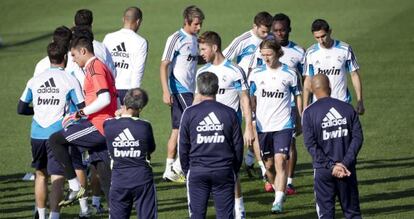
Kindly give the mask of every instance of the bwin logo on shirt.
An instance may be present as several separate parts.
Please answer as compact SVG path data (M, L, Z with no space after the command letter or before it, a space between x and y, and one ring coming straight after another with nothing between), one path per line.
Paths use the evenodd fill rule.
M336 109L332 107L323 119L322 128L326 128L330 127L339 126L337 130L329 131L323 129L322 135L323 133L323 140L326 140L336 138L340 138L348 135L348 129L344 128L344 129L340 126L347 124L347 122L346 118L343 118Z
M335 69L337 68L333 67L330 69L324 69L318 68L318 74L331 75L339 75L340 73L340 69Z
M197 127L197 131L199 132L212 131L219 131L223 130L224 125L220 123L220 122L214 113L215 112L212 112L201 121ZM197 144L208 143L222 143L226 140L224 135L219 135L218 132L215 132L214 135L210 135L204 136L199 133L197 135Z
M264 89L262 89L262 97L278 98L283 98L284 96L284 92L280 92L278 89L275 91L267 91Z
M45 84L41 85L39 89L37 89L37 93L59 93L59 88L56 87L55 83L53 78L52 77L50 78L45 82L43 83Z

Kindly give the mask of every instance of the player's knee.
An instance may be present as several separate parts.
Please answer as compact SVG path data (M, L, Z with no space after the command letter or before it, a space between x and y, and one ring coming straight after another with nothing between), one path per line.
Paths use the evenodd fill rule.
M62 145L66 143L67 143L67 142L64 136L59 132L56 132L50 136L49 139L49 144L53 147L55 147L57 145Z

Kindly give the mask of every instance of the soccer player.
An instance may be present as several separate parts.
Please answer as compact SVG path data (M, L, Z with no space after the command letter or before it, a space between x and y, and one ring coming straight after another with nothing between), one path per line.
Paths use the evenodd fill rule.
M207 209L208 200L211 192L213 197L216 211L216 218L234 218L234 188L237 174L242 163L243 155L243 139L240 125L238 117L234 109L216 101L215 96L219 88L219 83L218 78L214 73L208 72L204 72L197 76L197 86L200 103L194 105L186 109L183 114L180 127L179 150L179 154L182 168L187 177L187 194L190 218L205 218Z
M297 87L297 76L295 71L286 65L281 63L279 59L283 54L281 47L275 40L264 40L260 45L260 51L264 60L265 64L253 70L250 79L249 77L252 107L256 114L256 125L262 157L266 164L268 175L268 180L274 184L275 198L271 209L272 213L281 213L282 209L286 186L287 176L287 170L286 166L294 127L294 122L291 115L291 95L295 95L297 103L301 101L301 97L300 92ZM302 111L300 104L297 104L298 112ZM276 177L274 177L276 171Z
M249 145L251 145L253 141L253 134L251 113L251 109L248 90L247 80L243 70L224 57L221 51L221 38L216 32L208 31L202 34L198 39L201 57L209 64L207 64L198 70L196 76L204 72L210 72L215 74L219 79L219 89L216 95L216 100L221 103L232 108L237 112L240 124L241 124L242 116L241 110L243 110L246 119L245 124L244 141ZM235 196L236 197L235 204L235 218L245 218L245 212L241 190L240 180L237 178ZM197 103L202 96L196 92L194 103Z
M151 124L147 121L140 119L139 115L148 102L148 97L146 92L138 87L127 91L125 97L125 108L120 117L108 120L104 122L104 131L108 149L113 162L110 193L110 218L129 219L131 213L132 205L135 204L138 218L153 219L157 218L157 210L156 191L154 182L152 169L149 162L150 154L155 151L155 142Z
M356 171L356 166L357 156L363 142L363 135L361 125L357 113L351 105L335 98L332 98L329 77L323 74L318 74L313 77L311 83L311 89L317 100L303 111L303 133L305 145L313 160L314 176L314 187L317 213L319 218L335 218L335 200L337 195L345 218L361 218L361 213L359 205L359 198Z
M103 41L105 45L111 52L112 58L116 67L117 72L116 81L115 79L118 96L122 106L123 104L123 100L126 93L129 89L140 87L144 73L146 59L148 50L147 45L147 41L142 37L136 33L140 27L142 22L142 11L136 7L130 7L125 10L123 17L123 28L120 30L106 35Z
M166 163L166 168L163 175L163 179L166 180L181 182L185 179L179 166L180 162L175 162L177 151L178 130L182 113L186 108L192 104L195 81L196 68L198 56L198 51L197 34L200 30L205 16L199 7L193 5L188 7L183 11L184 23L184 27L177 31L168 37L162 58L160 68L160 78L163 94L163 102L171 107L172 131L168 143L168 149Z
M353 86L355 90L357 101L356 110L358 114L362 115L365 111L363 102L362 85L359 73L359 67L355 56L351 46L341 41L332 39L331 36L332 31L327 21L320 19L316 19L312 24L311 30L317 43L311 46L306 52L304 66L304 73L305 77L304 82L304 107L309 106L310 92L310 83L313 76L317 74L324 74L328 76L330 84L332 90L331 97L350 103L351 99L350 93L347 86L347 73L350 73Z
M230 60L235 59L236 63L243 69L247 76L249 76L251 69L251 62L254 55L261 42L268 36L272 23L272 16L267 12L260 12L254 17L252 29L242 34L234 39L226 49L224 49L223 53L226 58ZM255 156L258 160L258 163L263 171L265 169L263 164L260 160L260 154L251 147L250 147L246 154L245 161L249 175L250 175L250 171L253 167Z
M47 197L47 190L48 174L51 174L52 190L49 202L51 211L50 218L59 218L59 210L58 203L62 197L61 191L63 188L63 168L60 164L56 162L49 146L48 139L51 134L62 129L62 120L67 108L71 103L75 104L80 108L84 107L83 97L80 88L76 79L64 71L67 59L67 45L55 41L49 44L47 48L48 55L51 65L49 69L29 80L25 89L20 99L18 107L18 113L24 115L34 115L31 128L32 160L32 167L36 168L35 187L35 196L38 218L45 219L45 212ZM81 163L81 156L79 152L76 155L72 154L72 158L77 158L79 163ZM33 107L28 106L32 103Z
M75 174L68 155L68 147L74 145L87 148L91 157L92 164L97 168L102 188L108 198L109 193L110 177L109 158L103 133L103 123L105 119L113 117L117 107L117 98L114 79L109 68L95 57L91 39L87 37L80 36L72 39L71 46L71 52L73 59L78 65L86 70L83 89L85 96L85 100L86 106L74 115L75 119L87 116L87 120L80 120L79 123L72 125L65 129L55 133L49 138L50 145L57 160L65 166L65 176L68 180L70 189L65 199L59 204L63 206L70 204L81 196L85 192L84 188L80 186L79 182Z
M292 41L289 40L289 35L291 31L291 22L289 17L282 13L274 15L273 19L272 30L271 30L275 40L280 44L283 51L283 55L279 59L280 62L286 65L295 70L298 80L297 86L301 90L301 80L303 69L304 49ZM294 132L292 139L290 150L290 154L288 162L288 173L286 195L292 195L297 193L294 187L293 182L294 173L296 165L297 158L296 141L296 135L301 134ZM293 121L295 124L300 126L300 120L296 105L295 104L294 98L292 95L292 111L291 109ZM297 104L303 104L301 102Z

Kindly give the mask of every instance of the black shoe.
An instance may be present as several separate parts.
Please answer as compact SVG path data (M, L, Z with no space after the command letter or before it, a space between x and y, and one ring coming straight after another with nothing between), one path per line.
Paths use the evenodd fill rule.
M38 211L35 211L34 219L39 219L39 215Z
M82 187L81 186L79 191L74 191L70 189L68 191L64 199L59 203L59 207L64 207L69 205L76 201L84 195L85 191L86 190Z

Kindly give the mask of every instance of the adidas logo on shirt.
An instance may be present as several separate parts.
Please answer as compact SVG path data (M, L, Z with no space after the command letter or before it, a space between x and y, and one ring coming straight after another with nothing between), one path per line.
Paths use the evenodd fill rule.
M141 153L141 150L136 149L135 147L140 147L139 140L135 140L130 131L127 127L115 138L112 144L114 148L114 157L119 157L123 158L127 157L132 158L140 157ZM129 150L124 147L130 147Z
M218 119L214 112L211 112L202 120L196 128L197 132L205 132L210 131L208 132L215 131L222 131L224 126ZM221 135L217 132L216 132L212 135L208 135L204 136L200 133L197 134L197 144L210 143L223 143L225 140L225 136Z
M332 107L323 119L322 128L326 128L334 126L344 125L348 123L347 122L346 118L343 118L336 109Z
M323 119L322 126L323 130L322 134L323 136L323 140L327 140L336 138L340 138L348 135L348 129L340 127L342 126L340 125L344 125L348 124L346 118L343 118L336 109L332 107ZM339 126L337 130L329 131L325 130L325 128Z
M223 130L223 124L220 123L220 122L214 113L215 112L211 112L200 122L196 129L198 132L211 131L218 131Z
M114 48L111 52L112 56L122 57L127 58L129 58L129 52L128 54L126 50L125 43L123 42L121 43Z
M49 78L48 80L41 85L39 89L37 89L37 93L59 93L59 88L56 87L55 83L53 78Z
M126 128L115 138L113 144L112 142L113 147L137 147L141 144L139 144L139 140L135 140L130 131L128 128Z

